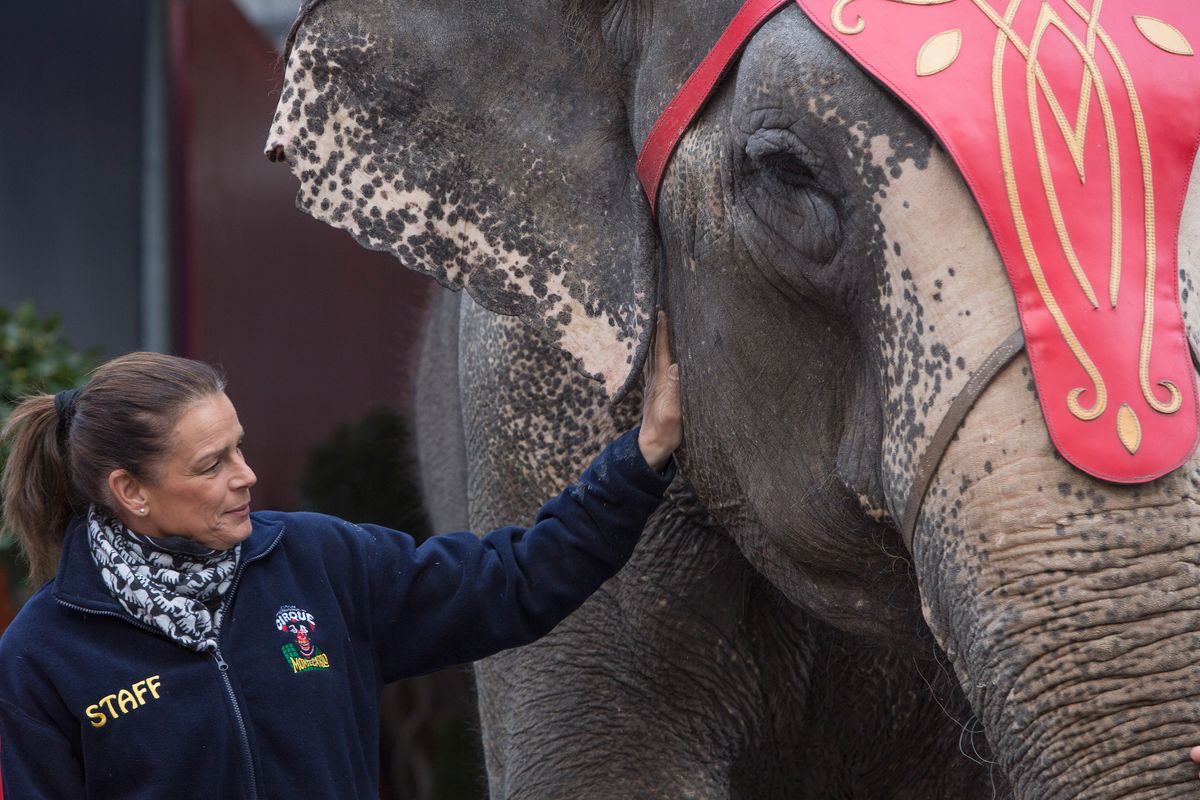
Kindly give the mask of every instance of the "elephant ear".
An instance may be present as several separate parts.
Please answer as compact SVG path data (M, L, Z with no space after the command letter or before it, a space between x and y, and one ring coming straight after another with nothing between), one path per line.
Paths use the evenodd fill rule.
M576 359L584 373L602 381L610 396L620 397L635 375L646 348L654 302L657 242L649 212L632 171L634 161L617 72L593 53L589 59L564 16L565 0L503 4L488 0L316 0L302 11L289 40L284 85L267 145L268 156L286 159L301 183L297 205L306 212L348 232L366 248L393 253L405 266L430 275L451 289L466 289L476 302L495 313L517 316Z

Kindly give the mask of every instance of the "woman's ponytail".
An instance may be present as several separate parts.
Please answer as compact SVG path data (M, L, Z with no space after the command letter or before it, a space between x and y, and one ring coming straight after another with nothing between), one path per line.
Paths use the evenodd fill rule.
M4 524L15 534L29 562L32 579L40 582L55 576L66 526L73 515L85 513L90 504L113 511L114 506L107 480L114 470L124 469L139 479L153 483L163 460L170 454L174 426L194 402L224 392L225 381L218 371L206 363L158 353L135 352L113 359L94 370L84 389L28 397L15 408L0 434L0 445L9 442L11 449L0 484L4 496Z
M60 418L53 395L34 395L22 401L10 415L0 435L0 444L8 443L11 448L0 483L4 500L4 526L15 535L29 563L31 576L36 584L47 580L55 574L62 545L65 526L76 509L77 499L72 489Z

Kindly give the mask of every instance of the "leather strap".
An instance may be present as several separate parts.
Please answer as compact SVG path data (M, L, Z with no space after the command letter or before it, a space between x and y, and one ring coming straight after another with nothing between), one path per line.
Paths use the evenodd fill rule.
M778 10L794 0L747 0L698 67L688 78L650 130L636 163L636 171L650 205L651 215L656 214L657 197L663 175L672 154L682 136L708 100L710 95L757 29Z
M911 553L915 529L924 498L945 453L967 414L998 373L1024 349L1024 338L1022 330L1018 329L999 345L972 375L963 389L952 403L920 461L917 474L909 494L901 522L900 531L906 545ZM1188 343L1193 365L1200 371L1200 352L1189 336Z
M950 443L967 414L994 378L1025 346L1023 331L1019 328L997 347L971 376L965 386L952 403L920 461L916 477L910 491L901 523L900 530L906 545L911 553L914 533L920 510L927 490Z

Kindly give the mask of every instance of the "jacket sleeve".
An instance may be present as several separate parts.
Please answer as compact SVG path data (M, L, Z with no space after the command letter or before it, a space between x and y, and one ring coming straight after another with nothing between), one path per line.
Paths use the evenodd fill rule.
M531 528L504 527L479 538L472 533L452 533L431 537L417 548L410 537L379 528L363 527L374 540L371 572L372 622L382 676L389 681L483 658L498 651L537 640L573 611L628 560L651 513L656 509L674 474L674 460L663 474L652 469L640 454L636 427L608 447L587 469L578 482L541 507Z
M70 743L62 733L47 723L33 719L5 701L0 700L0 775L3 787L3 798L82 798L86 796L82 767Z

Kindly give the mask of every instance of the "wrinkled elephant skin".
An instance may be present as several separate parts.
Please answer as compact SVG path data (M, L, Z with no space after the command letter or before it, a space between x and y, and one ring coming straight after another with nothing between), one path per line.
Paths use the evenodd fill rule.
M317 0L299 19L267 152L286 159L300 181L299 207L465 294L440 297L426 342L417 404L428 497L438 525L480 529L525 518L635 416L634 397L612 407L607 398L635 385L655 302L667 307L685 394L683 472L627 569L541 643L479 664L480 704L492 797L1174 798L1195 796L1195 775L1185 756L1200 718L1200 579L1197 461L1152 484L1122 488L1092 480L1058 458L1049 444L1023 356L1003 371L968 417L933 480L910 552L895 530L922 453L967 377L1018 324L996 247L959 173L927 129L820 34L797 8L786 8L761 28L676 152L663 182L655 225L633 173L635 151L666 102L737 8L733 2L408 2ZM1189 199L1180 241L1181 287L1190 332L1200 319L1194 282L1200 215Z

